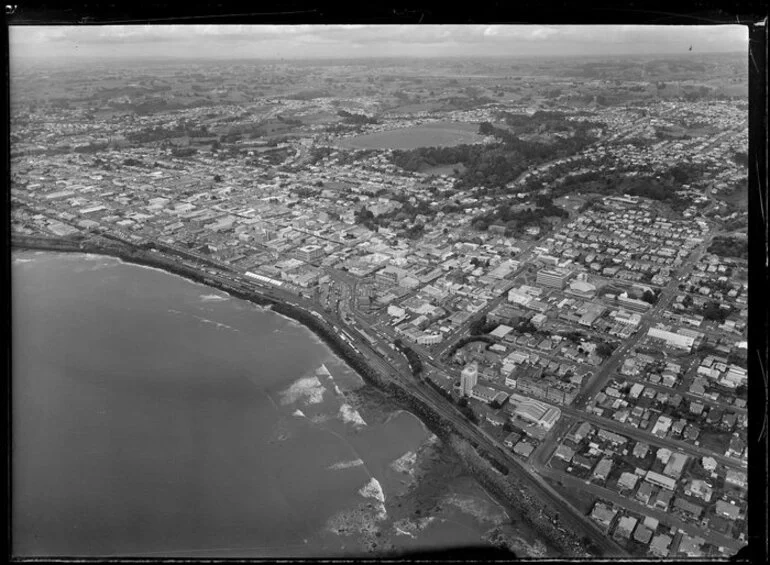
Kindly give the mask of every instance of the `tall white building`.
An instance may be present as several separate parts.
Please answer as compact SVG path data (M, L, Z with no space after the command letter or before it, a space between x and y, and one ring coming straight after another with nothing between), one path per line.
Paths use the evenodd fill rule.
M538 285L558 288L563 289L567 280L572 275L570 270L562 268L554 267L552 268L540 269L537 274L536 281Z
M461 389L464 396L471 396L473 387L477 384L478 376L478 365L476 361L465 366L461 373Z

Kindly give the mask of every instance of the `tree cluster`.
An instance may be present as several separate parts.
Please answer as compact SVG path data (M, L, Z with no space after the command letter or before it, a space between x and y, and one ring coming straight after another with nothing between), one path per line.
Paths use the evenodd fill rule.
M722 308L718 302L714 301L708 301L703 307L702 313L705 319L711 321L716 321L720 323L724 322L729 314L729 310Z
M381 123L376 118L368 116L364 114L352 113L345 110L340 110L336 113L344 119L345 123L348 123L356 125L375 124Z
M412 370L413 375L416 377L420 377L423 371L423 364L419 355L412 349L405 344L399 339L394 340L394 346L400 350L406 357Z
M493 330L497 325L496 323L488 321L485 315L475 320L469 325L469 334L472 336L479 336L487 334Z
M511 236L520 233L525 227L534 226L545 228L549 226L547 218L551 217L562 218L567 218L569 215L567 211L555 205L549 197L542 195L538 195L533 206L518 210L514 210L509 203L502 203L492 211L478 215L472 219L472 227L479 231L485 231L492 225L504 225L506 229L506 235Z
M708 248L708 252L723 257L744 259L748 259L749 250L746 241L741 239L727 236L716 236Z

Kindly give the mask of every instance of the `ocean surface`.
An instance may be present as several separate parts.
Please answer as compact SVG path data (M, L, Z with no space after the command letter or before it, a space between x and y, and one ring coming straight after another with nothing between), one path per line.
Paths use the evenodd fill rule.
M480 543L486 531L509 521L509 516L442 452L434 435L413 415L393 407L369 387L306 328L278 314L173 275L100 256L26 251L12 253L12 487L13 553L18 556L277 557L351 555L410 547L446 547ZM421 494L420 476L435 490L430 468L439 464L448 478L435 493Z

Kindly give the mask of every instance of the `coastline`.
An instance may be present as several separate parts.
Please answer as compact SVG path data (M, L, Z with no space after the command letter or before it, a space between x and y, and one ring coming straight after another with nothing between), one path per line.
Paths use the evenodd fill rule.
M464 448L462 439L453 426L422 400L414 397L394 382L385 382L367 363L320 320L301 309L255 291L251 294L219 284L195 269L126 245L102 246L86 240L80 241L48 238L36 236L29 237L17 235L11 242L11 249L89 254L113 257L123 262L160 270L226 293L231 296L270 310L302 325L318 337L338 357L361 377L365 383L372 386L415 417L457 455L469 474L476 479L489 496L507 511L513 511L529 524L548 545L562 552L566 556L586 555L585 547L573 537L557 531L549 519L544 519L541 504L520 487L510 481L501 482L502 476L477 453Z

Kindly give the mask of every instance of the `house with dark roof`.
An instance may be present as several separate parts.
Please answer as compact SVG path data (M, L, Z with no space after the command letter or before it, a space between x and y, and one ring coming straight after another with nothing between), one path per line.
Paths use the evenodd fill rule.
M570 438L576 443L580 443L584 438L590 435L593 430L593 426L587 422L583 422L583 423L579 425L575 431L570 434Z
M695 504L681 497L674 498L674 508L686 514L695 519L699 519L705 509L702 506Z
M582 455L575 455L572 460L573 464L584 468L589 469L593 467L593 461L590 459Z
M653 485L645 481L640 486L635 496L638 500L644 504L648 504L652 496L654 489Z
M715 512L717 516L721 516L733 521L737 520L741 518L740 508L734 504L721 500L717 500L716 505Z
M653 501L653 505L655 508L659 508L664 511L668 510L671 500L673 496L673 492L666 489L661 489L655 496Z
M518 443L521 438L521 434L517 432L511 432L503 441L504 445L511 448L517 443Z

